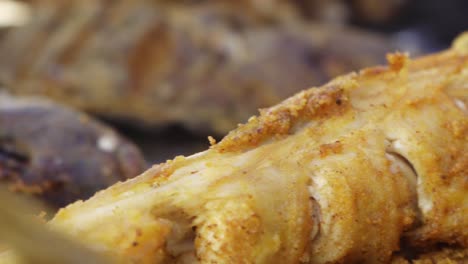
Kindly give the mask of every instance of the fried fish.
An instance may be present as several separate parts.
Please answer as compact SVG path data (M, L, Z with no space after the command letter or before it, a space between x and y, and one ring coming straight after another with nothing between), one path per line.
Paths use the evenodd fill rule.
M369 68L337 78L321 87L303 91L275 106L261 110L260 114L230 133L221 141L213 144L209 150L187 157L179 157L154 167L134 179L117 184L86 201L78 202L60 210L49 224L52 228L76 237L100 252L120 257L123 263L386 263L405 260L393 258L405 249L424 252L440 246L466 249L468 245L468 112L468 34L458 39L450 50L413 60L400 53L388 54L388 66ZM463 250L423 256L425 260L454 258L467 260Z

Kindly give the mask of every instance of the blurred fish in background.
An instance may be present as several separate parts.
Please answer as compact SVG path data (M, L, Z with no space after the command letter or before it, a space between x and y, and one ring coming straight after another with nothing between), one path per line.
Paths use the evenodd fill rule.
M27 97L17 97L6 94L0 92L0 183L4 183L12 192L28 194L46 201L51 207L58 208L79 199L87 199L96 192L118 181L122 181L136 176L147 168L142 155L137 147L117 133L111 128L87 115L49 101L42 99Z
M12 93L42 95L104 117L121 120L147 127L164 127L171 124L178 124L192 131L201 133L212 132L223 134L255 113L258 108L274 104L298 91L324 82L334 76L382 62L386 52L397 49L392 40L386 37L353 29L306 21L294 12L294 7L280 9L275 5L288 7L288 2L271 1L271 8L259 7L258 1L180 1L118 0L114 1L50 1L39 4L29 24L9 33L0 49L0 79Z

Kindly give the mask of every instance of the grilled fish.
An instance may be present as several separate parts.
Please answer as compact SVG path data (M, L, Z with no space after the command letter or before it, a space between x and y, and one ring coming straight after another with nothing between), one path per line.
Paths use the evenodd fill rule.
M12 191L31 194L42 199L55 208L59 208L77 200L89 198L97 191L107 187L120 180L128 179L142 172L147 168L143 156L137 147L104 124L82 113L54 103L48 100L26 97L16 97L0 92L0 182L7 184Z
M211 131L224 134L255 113L257 108L276 104L284 98L312 85L318 85L337 75L367 66L384 62L385 53L396 48L397 44L387 37L347 28L343 29L305 22L298 18L272 22L258 11L248 12L249 8L232 1L204 1L188 4L178 3L183 1L157 1L149 0L127 1L100 1L42 1L38 3L35 15L29 24L8 33L0 47L0 80L13 93L23 95L41 95L92 113L147 127L163 127L169 124L178 124L197 132Z

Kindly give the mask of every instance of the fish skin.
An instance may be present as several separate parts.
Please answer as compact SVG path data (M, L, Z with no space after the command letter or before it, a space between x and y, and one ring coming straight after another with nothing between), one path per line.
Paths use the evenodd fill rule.
M128 179L144 171L147 167L142 154L135 145L121 136L114 130L90 116L55 103L51 101L32 97L19 97L0 92L0 181L8 185L10 190L21 193L26 193L41 199L54 208L60 208L77 200L90 198L96 191L106 188L118 181Z

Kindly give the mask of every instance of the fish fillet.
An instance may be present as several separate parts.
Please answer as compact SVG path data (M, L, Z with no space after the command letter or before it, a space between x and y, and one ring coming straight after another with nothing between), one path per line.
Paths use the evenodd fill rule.
M208 150L188 157L179 157L154 167L136 178L117 184L86 201L79 201L59 211L49 226L77 237L98 251L118 257L125 263L390 263L403 248L423 252L440 246L466 249L468 245L468 34L458 39L450 50L414 60L409 59L405 54L397 53L388 55L389 65L367 69L338 78L321 87L303 91L275 106L261 111L259 116L250 119Z

